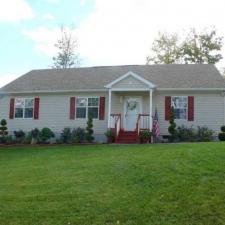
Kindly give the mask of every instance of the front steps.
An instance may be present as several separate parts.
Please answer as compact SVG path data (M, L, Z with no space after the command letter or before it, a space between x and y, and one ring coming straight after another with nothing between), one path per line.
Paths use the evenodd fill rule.
M134 131L121 131L119 134L118 139L117 137L116 143L125 144L133 144L137 143L137 139L136 132Z

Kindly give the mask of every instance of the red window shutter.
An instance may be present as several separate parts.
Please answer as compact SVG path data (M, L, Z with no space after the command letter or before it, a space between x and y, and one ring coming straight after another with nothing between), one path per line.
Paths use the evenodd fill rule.
M76 102L76 98L74 97L70 97L70 119L73 120L75 119L75 114Z
M194 121L194 96L188 96L188 121Z
M99 120L104 120L105 114L105 97L100 97L99 110Z
M9 111L9 119L13 119L14 117L14 110L15 100L16 99L12 98L10 100L10 104L9 108L10 106Z
M171 96L165 96L165 120L169 120L170 119L171 111Z
M34 101L34 119L39 119L39 110L40 102L40 98L35 98Z

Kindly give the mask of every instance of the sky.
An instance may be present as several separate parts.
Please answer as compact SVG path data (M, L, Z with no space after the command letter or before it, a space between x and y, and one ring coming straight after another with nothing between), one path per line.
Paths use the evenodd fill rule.
M136 64L145 64L147 55L149 54L153 40L157 37L158 32L179 33L182 37L188 29L195 27L199 31L206 27L215 26L220 36L225 36L225 17L224 12L225 4L225 0L209 0L153 0L0 0L0 31L1 35L0 44L0 87L15 79L19 76L33 69L40 69L51 68L52 62L52 57L56 54L57 50L54 46L60 35L60 26L70 27L74 27L74 36L77 38L79 55L81 59L81 66L94 66L113 65ZM225 59L223 59L217 66L218 68L225 67ZM225 58L225 47L222 51L224 58Z

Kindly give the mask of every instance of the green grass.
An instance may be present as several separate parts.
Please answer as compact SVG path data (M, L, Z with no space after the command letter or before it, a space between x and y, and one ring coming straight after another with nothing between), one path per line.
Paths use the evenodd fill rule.
M110 225L114 224L127 225L214 225L225 224L225 143L194 143L193 144L125 145L117 145L41 147L16 147L0 148L0 225L74 225Z

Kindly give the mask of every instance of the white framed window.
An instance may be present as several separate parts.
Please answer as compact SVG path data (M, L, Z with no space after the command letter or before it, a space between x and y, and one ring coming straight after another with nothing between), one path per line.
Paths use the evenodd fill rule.
M15 98L14 117L17 118L33 118L34 110L34 99L32 98Z
M171 101L171 105L174 109L175 120L176 119L187 119L188 107L188 97L186 96L172 96Z
M76 118L88 118L90 116L94 119L98 119L99 115L99 98L97 97L77 97L76 100Z

